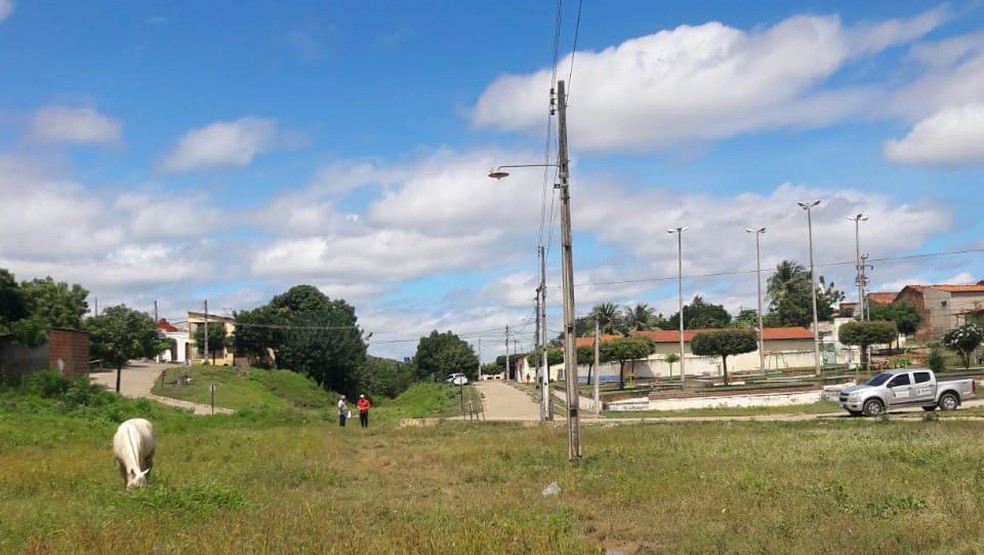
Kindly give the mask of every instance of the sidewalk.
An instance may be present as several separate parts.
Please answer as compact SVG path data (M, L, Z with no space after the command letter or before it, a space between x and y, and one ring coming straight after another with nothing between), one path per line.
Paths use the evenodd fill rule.
M483 407L485 419L491 421L539 421L539 404L532 399L524 392L511 385L501 381L490 381L473 382L483 397Z

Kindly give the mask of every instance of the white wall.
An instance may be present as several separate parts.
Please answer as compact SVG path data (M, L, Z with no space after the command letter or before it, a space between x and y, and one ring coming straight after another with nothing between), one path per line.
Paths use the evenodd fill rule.
M165 334L168 339L173 341L177 344L176 351L176 357L173 361L171 358L171 350L169 349L161 354L161 362L185 362L186 346L189 342L188 332L167 332Z

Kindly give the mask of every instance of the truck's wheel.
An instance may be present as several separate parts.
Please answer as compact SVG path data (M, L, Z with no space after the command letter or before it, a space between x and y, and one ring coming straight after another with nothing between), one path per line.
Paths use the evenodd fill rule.
M937 407L935 405L933 406L923 406L922 409L927 412L931 412L936 410Z
M959 400L955 394L951 393L946 393L942 395L939 401L939 408L944 411L951 411L956 410L959 404Z
M883 412L884 406L880 400L876 399L872 399L865 402L863 406L863 415L870 417L874 417L878 416Z

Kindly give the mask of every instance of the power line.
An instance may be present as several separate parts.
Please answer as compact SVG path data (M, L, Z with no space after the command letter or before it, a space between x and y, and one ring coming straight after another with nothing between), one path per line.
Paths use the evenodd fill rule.
M984 253L984 249L963 249L965 250L924 253L876 258L869 258L869 262L888 262L950 256L967 254ZM585 282L574 284L575 287L616 285L678 280L678 276L664 276L662 277L651 277L601 282ZM753 270L746 270L684 275L685 278L706 278L753 274L757 271ZM854 265L856 261L843 261L815 264L816 267L828 267ZM548 286L554 288L561 286Z
M574 67L574 63L577 50L577 47L583 2L583 0L579 0L574 36L570 67L567 85L567 95L570 99L572 87L572 79Z

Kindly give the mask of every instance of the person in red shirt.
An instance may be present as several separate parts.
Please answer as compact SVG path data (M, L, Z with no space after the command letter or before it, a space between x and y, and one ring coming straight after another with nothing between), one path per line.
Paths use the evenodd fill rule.
M369 412L371 405L369 401L364 394L362 394L357 404L358 409L359 413L360 423L362 428L368 428Z

